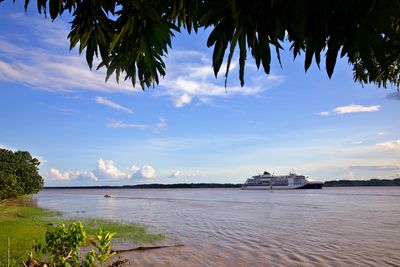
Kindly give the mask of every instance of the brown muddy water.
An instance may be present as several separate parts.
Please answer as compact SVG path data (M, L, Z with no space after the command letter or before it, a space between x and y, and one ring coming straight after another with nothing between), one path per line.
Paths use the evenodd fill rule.
M249 191L236 189L103 189L46 189L37 195L38 206L59 210L69 217L99 217L138 223L149 225L153 231L166 233L171 244L185 244L181 247L130 253L126 254L133 266L400 266L400 187L360 187L356 188L325 188L318 190ZM105 198L104 194L110 194L112 198Z

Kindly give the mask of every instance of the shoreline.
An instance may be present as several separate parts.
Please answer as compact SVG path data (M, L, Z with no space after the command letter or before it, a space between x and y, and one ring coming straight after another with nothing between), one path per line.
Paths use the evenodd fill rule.
M11 266L18 265L27 260L27 256L26 251L33 251L33 243L35 239L43 244L46 231L50 225L56 225L60 223L70 224L79 221L84 225L86 233L90 236L95 235L100 227L111 232L116 232L112 242L112 246L115 251L140 247L145 248L150 245L157 246L171 246L169 238L163 233L154 233L149 230L148 226L138 223L125 223L117 220L101 219L93 218L89 217L85 218L80 217L66 218L62 217L62 212L45 208L39 207L34 203L32 197L25 197L21 198L0 201L0 227L2 230L0 233L0 265L6 264L9 257ZM122 252L115 255L112 259L116 259L126 252Z

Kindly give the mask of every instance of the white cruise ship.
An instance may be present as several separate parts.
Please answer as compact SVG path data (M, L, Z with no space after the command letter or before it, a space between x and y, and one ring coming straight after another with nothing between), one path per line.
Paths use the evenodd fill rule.
M262 175L257 175L247 179L245 183L243 184L241 189L245 190L250 189L321 189L323 185L323 182L308 181L304 175L298 175L292 172L289 173L289 175L274 175L270 173L265 171Z

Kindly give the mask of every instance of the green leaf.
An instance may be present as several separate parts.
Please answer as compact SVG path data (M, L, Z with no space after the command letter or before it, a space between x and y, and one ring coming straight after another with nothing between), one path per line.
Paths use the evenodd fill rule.
M239 38L241 35L241 29L237 29L234 34L232 39L230 43L230 51L228 56L226 69L225 76L225 87L226 87L231 61L235 50L236 44L237 43Z
M329 77L330 78L332 77L333 71L336 63L337 57L338 52L340 47L336 44L331 44L329 47L329 41L328 43L328 49L326 59L326 70Z
M243 87L245 82L244 81L244 73L246 57L247 52L246 45L246 40L244 35L241 35L239 39L239 46L240 50L239 57L239 77L241 86ZM226 85L226 80L225 82L225 87Z

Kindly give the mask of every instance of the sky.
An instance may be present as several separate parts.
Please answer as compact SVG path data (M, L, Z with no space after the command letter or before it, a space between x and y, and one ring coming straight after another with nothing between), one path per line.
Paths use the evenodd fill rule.
M139 87L133 88L129 81L117 84L113 76L105 84L105 70L89 70L84 55L80 56L77 49L69 50L68 32L70 19L66 16L53 22L37 14L36 3L32 3L25 14L22 2L7 1L0 4L0 147L12 150L26 150L41 160L40 173L44 178L46 186L93 185L120 185L144 183L198 183L202 182L241 183L247 178L267 170L276 174L286 174L291 171L310 176L310 180L359 179L381 178L390 179L400 176L400 94L396 88L378 88L374 85L361 86L353 81L352 69L345 58L338 60L333 76L329 80L323 63L320 70L314 63L305 73L303 56L294 60L286 43L282 52L282 68L273 54L270 76L256 68L254 60L248 55L245 72L245 86L240 88L236 57L233 63L225 89L223 71L215 79L212 68L212 49L206 46L209 31L201 30L198 34L176 33L165 61L167 67L166 76L160 79L160 84L144 91Z

